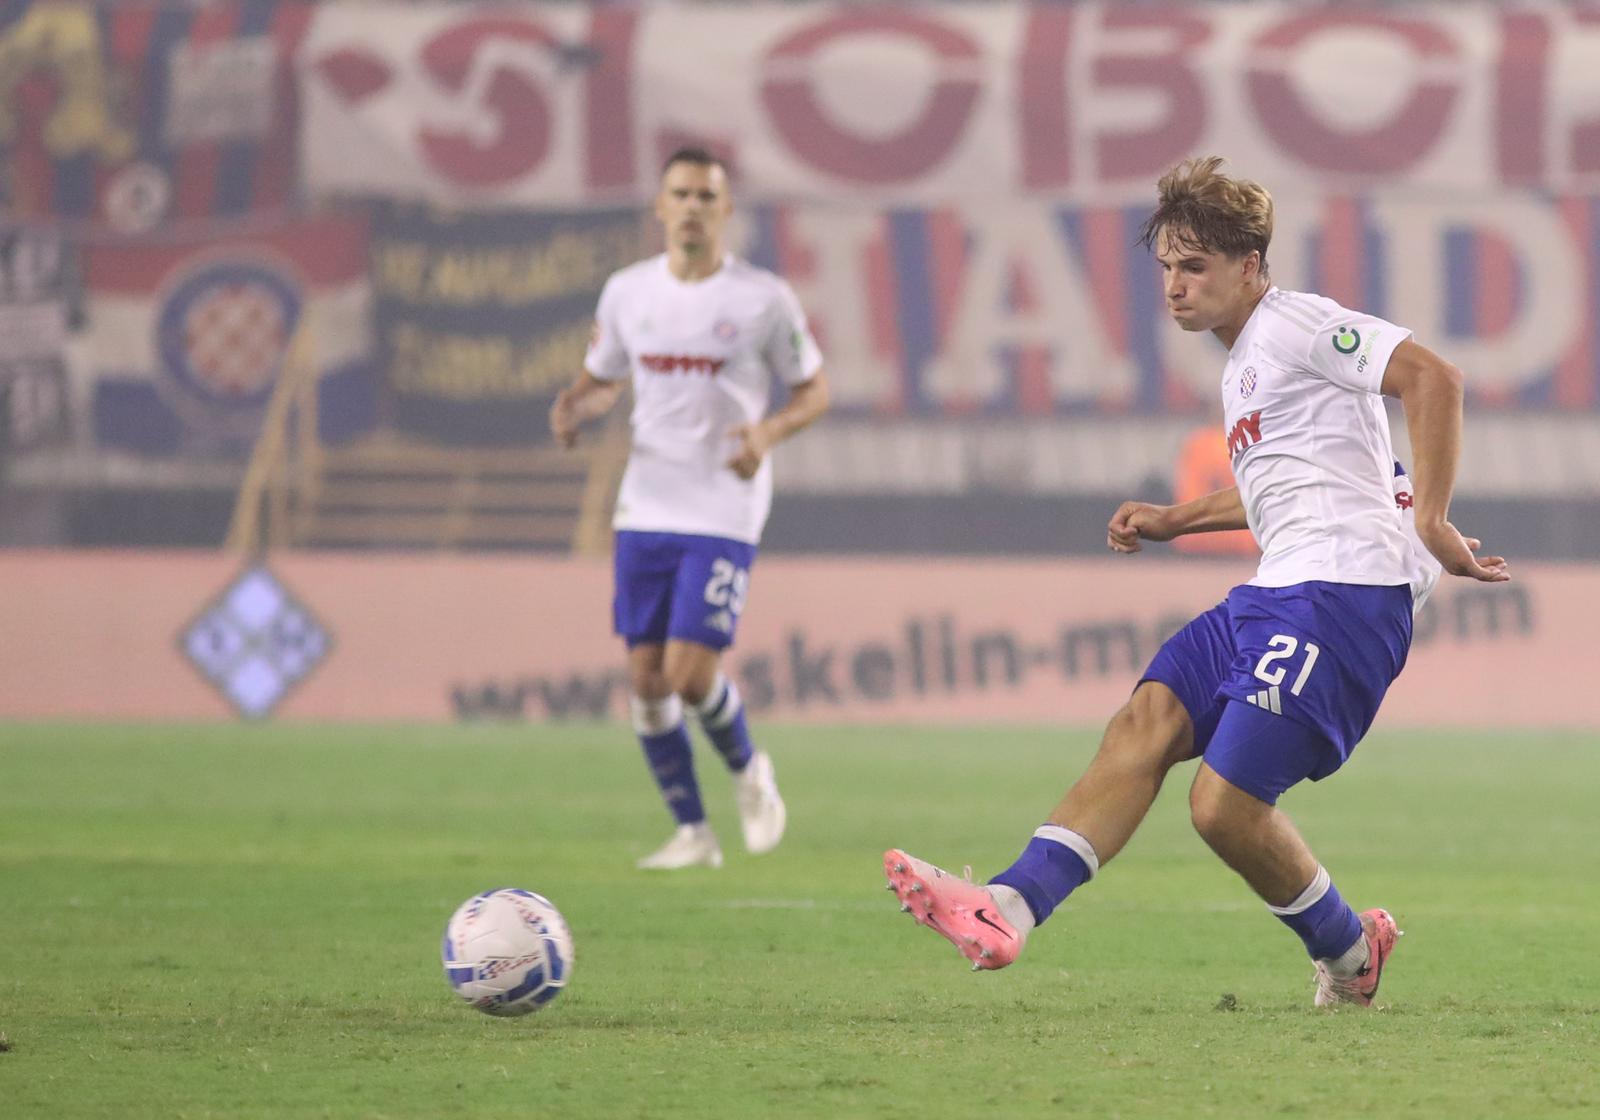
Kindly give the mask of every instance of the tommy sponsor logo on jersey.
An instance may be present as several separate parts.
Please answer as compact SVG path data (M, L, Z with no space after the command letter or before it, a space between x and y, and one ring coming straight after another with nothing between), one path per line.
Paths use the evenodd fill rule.
M663 374L683 373L688 374L701 374L712 377L716 376L726 363L726 359L702 356L645 354L639 357L639 364L648 371Z
M1261 425L1262 413L1260 409L1239 419L1234 425L1227 437L1228 452L1231 460L1252 445L1261 441L1262 437Z

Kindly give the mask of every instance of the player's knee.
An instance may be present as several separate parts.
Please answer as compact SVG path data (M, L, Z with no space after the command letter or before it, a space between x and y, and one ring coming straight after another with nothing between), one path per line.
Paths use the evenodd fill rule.
M648 701L658 701L673 695L674 691L667 678L659 669L651 670L640 670L636 669L630 672L630 690L633 696Z
M1163 772L1189 757L1192 740L1192 725L1187 711L1173 693L1164 687L1141 686L1112 719L1106 730L1102 748L1140 764L1160 768Z
M1222 836L1225 830L1223 810L1216 798L1204 791L1198 782L1190 790L1190 809L1191 821L1197 833L1209 843Z
M647 698L636 694L630 697L630 709L633 726L638 735L653 736L664 734L676 728L683 720L682 702L677 695L669 693L664 696L653 698Z
M689 705L697 705L704 701L716 677L716 664L713 660L709 665L700 659L688 658L677 660L669 658L664 670L665 685Z
M675 685L674 690L685 702L692 706L698 706L706 699L709 689L706 682L697 681L693 678L685 678Z
M1229 838L1237 834L1247 823L1240 811L1243 806L1237 794L1219 777L1203 767L1191 787L1189 796L1191 820L1196 832L1214 848L1226 843Z

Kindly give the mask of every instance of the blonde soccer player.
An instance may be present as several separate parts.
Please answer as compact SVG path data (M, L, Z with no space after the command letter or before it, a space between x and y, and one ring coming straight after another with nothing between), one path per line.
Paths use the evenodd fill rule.
M1228 350L1221 383L1225 438L1236 485L1176 506L1125 501L1108 522L1107 546L1122 555L1187 534L1249 527L1263 552L1256 576L1182 629L1161 648L1107 728L1095 758L1011 866L980 887L896 849L884 855L890 886L919 920L951 940L979 968L999 968L1015 960L1029 934L1119 852L1139 826L1170 769L1198 758L1189 798L1192 823L1211 848L1301 941L1316 967L1315 1004L1371 1004L1399 931L1385 909L1353 910L1276 801L1291 786L1328 777L1348 760L1408 657L1414 615L1440 571L1488 583L1510 579L1504 558L1476 555L1481 542L1463 536L1447 519L1461 442L1463 389L1461 373L1397 325L1318 296L1279 289L1270 280L1267 256L1273 225L1273 199L1260 184L1224 174L1213 157L1184 162L1164 176L1142 239L1160 261L1167 312L1183 331L1210 331ZM1409 484L1395 462L1383 398L1397 397L1404 408L1414 459Z

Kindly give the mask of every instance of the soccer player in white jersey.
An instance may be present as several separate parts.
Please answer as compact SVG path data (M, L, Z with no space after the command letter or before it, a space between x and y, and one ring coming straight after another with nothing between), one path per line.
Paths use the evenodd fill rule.
M1124 847L1147 812L1170 768L1199 757L1189 796L1192 823L1208 844L1301 939L1316 967L1315 1005L1371 1003L1398 932L1386 910L1353 911L1276 802L1284 791L1304 779L1321 780L1338 769L1370 726L1381 699L1407 659L1414 614L1439 571L1492 583L1510 578L1503 558L1476 555L1481 542L1463 537L1447 519L1461 439L1462 374L1396 325L1317 296L1280 290L1269 279L1266 256L1272 230L1272 198L1260 185L1222 174L1216 157L1184 162L1160 180L1158 207L1145 226L1143 241L1161 261L1167 310L1184 331L1211 331L1229 350L1220 388L1236 486L1175 506L1126 501L1108 522L1108 546L1119 554L1183 534L1249 527L1263 551L1257 575L1164 644L1106 730L1097 755L1012 866L981 887L895 849L885 853L885 871L904 908L955 944L976 968L1000 968L1014 961L1030 931ZM1400 399L1412 441L1414 487L1409 487L1393 458L1384 395Z
M723 232L732 207L725 165L704 150L688 148L673 153L664 168L654 213L663 225L667 251L614 273L603 288L583 374L559 394L549 414L552 433L570 447L580 426L611 409L631 376L633 388L632 447L616 505L614 628L627 646L633 725L677 829L662 848L640 861L641 868L665 870L722 863L722 851L706 818L683 712L686 703L734 776L745 846L755 854L772 850L782 838L787 818L769 755L753 747L738 688L720 669L721 654L732 642L747 596L752 565L772 497L770 447L814 421L828 406L829 390L815 343L793 290L779 277L724 252ZM786 404L766 414L774 379L789 390Z

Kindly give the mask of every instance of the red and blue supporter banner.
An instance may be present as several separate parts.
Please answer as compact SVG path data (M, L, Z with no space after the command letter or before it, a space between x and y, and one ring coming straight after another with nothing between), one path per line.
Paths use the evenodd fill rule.
M241 0L235 3L77 3L40 0L0 7L0 159L7 170L0 188L5 208L14 218L63 220L84 228L140 233L170 222L234 217L285 208L297 194L297 93L291 60L310 22L312 5L294 0Z
M1211 336L1180 332L1164 310L1158 268L1136 238L1148 207L1074 207L1014 200L1003 207L980 204L882 210L810 204L746 206L742 250L755 262L783 273L794 285L822 346L839 410L894 416L1056 416L1089 413L1202 413L1213 404L1221 353ZM1470 404L1481 409L1594 408L1597 382L1595 333L1600 322L1600 201L1584 198L1548 199L1524 195L1483 203L1395 196L1300 193L1280 200L1269 263L1273 280L1284 287L1322 292L1350 307L1395 320L1465 370Z
M86 252L88 338L94 381L92 408L95 436L103 447L147 454L243 455L252 446L296 331L308 322L319 380L318 420L321 437L333 443L372 428L376 418L376 393L370 346L370 289L367 278L367 230L364 221L340 215L291 221L263 233L214 239L98 246Z

